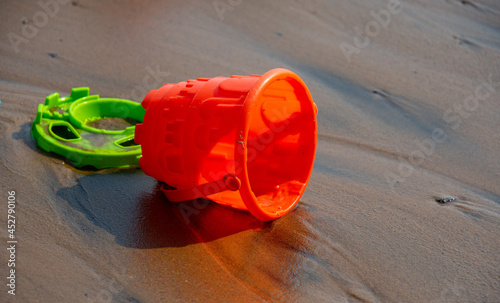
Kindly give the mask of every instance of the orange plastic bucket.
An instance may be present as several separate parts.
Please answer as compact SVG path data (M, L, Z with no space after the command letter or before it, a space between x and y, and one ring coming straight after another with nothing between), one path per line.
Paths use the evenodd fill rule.
M146 110L143 123L136 125L135 140L142 147L142 156L138 162L145 173L175 188L171 190L161 187L165 195L172 203L206 197L218 203L249 211L258 219L265 221L277 219L293 209L306 188L313 167L317 138L316 107L304 82L294 73L285 69L275 69L261 75L202 78L171 84L166 84L159 89L150 91L141 104Z

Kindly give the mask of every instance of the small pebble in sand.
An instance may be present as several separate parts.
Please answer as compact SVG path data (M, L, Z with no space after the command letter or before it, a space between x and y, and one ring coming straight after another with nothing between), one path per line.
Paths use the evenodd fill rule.
M59 55L56 53L48 53L50 57L51 56L53 58L57 57Z
M439 203L443 203L442 204L456 201L458 199L455 197L441 197L443 198L438 198L435 200Z

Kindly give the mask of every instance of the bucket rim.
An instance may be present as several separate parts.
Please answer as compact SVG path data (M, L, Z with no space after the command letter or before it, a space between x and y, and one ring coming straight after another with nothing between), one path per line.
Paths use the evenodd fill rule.
M280 68L275 68L263 74L259 80L254 84L243 103L243 118L236 128L237 144L240 143L235 150L234 160L238 168L235 173L241 181L240 194L243 201L248 210L257 218L263 221L269 221L277 219L290 211L295 207L305 190L309 181L313 168L316 151L317 139L317 122L316 120L317 108L313 101L312 97L309 90L303 80L296 74L288 69ZM311 107L311 111L313 114L314 123L313 146L312 156L310 160L310 166L307 171L307 175L301 189L292 202L286 207L277 211L268 211L265 207L261 206L252 189L248 173L248 135L253 113L260 97L265 90L273 83L280 80L286 80L288 79L294 81L299 84L299 88L303 90Z

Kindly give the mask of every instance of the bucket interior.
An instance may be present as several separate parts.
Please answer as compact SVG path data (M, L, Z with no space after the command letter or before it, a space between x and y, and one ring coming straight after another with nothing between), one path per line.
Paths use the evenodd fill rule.
M250 187L261 207L270 212L278 212L286 209L300 197L307 183L313 164L315 148L315 135L316 125L313 104L303 86L294 82L294 79L276 80L262 91L256 102L260 105L253 111L249 129L247 145L247 164Z

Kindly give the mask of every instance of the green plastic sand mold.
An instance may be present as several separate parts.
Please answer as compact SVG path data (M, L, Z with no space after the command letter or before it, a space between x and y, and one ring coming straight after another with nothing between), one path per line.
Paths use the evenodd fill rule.
M54 93L46 97L45 103L38 106L37 115L32 125L31 134L42 149L59 154L70 160L71 164L76 167L92 166L98 169L113 167L119 167L138 166L138 160L141 155L141 148L134 140L135 124L143 121L145 112L140 103L128 100L111 98L101 98L97 95L90 96L88 87L72 88L70 96L60 98L58 93Z

